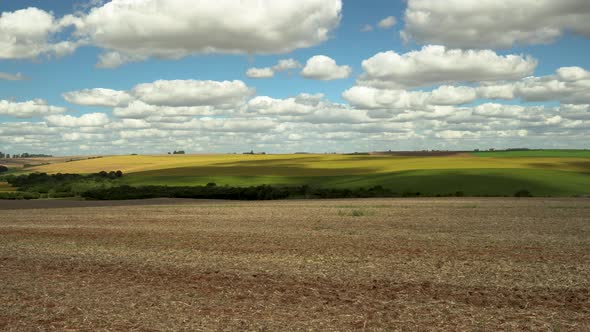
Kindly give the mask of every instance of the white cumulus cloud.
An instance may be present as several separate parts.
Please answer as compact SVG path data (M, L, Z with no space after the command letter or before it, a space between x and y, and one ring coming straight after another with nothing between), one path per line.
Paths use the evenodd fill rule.
M181 80L160 80L152 83L139 84L132 89L131 94L140 100L148 104L160 106L212 106L224 109L237 107L245 103L246 99L252 96L256 92L241 81L225 81L221 82L217 81Z
M299 48L307 48L326 41L330 36L331 31L338 26L341 16L342 4L341 0L305 0L295 1L249 0L240 1L230 0L204 1L180 0L144 0L140 1L114 0L92 9L77 22L77 35L87 39L91 43L108 51L99 62L99 67L113 67L123 63L153 56L163 58L178 58L193 54L223 53L238 54L273 54L286 53Z
M85 106L96 106L111 107L127 105L132 99L132 98L127 92L114 90L110 89L97 88L93 89L84 89L84 90L68 92L63 94L65 100L73 104Z
M246 75L250 78L260 79L263 78L270 78L274 77L275 73L280 72L287 71L293 69L301 68L303 66L299 62L294 59L280 59L277 64L271 67L257 68L251 68L247 70Z
M301 73L303 77L310 79L323 80L332 80L343 79L347 78L351 75L352 71L352 67L345 65L341 66L337 65L336 61L328 56L321 55L317 55L310 58L307 62L304 68Z
M0 100L0 115L10 116L20 118L28 118L38 116L44 116L46 115L64 113L67 108L53 106L49 105L45 100L39 99L29 101L23 102L14 102L6 100Z
M418 87L445 83L494 81L519 79L533 73L538 63L536 59L528 56L516 55L499 55L490 50L469 50L447 49L443 46L429 45L418 51L414 51L404 54L399 54L393 51L381 52L362 62L363 71L358 84L383 88Z
M397 22L396 18L393 16L389 16L379 21L378 26L382 29L389 29L393 27Z
M107 115L103 113L88 113L90 114L85 114L79 117L76 117L68 115L52 115L45 117L46 123L51 126L58 127L99 127L107 125L110 121Z
M267 67L265 68L251 68L247 70L246 75L250 78L260 79L263 78L270 78L274 77L274 72L272 68Z
M289 70L294 69L301 68L302 66L299 62L294 59L290 58L291 59L283 59L279 60L277 64L271 68L276 72L280 72Z
M12 12L4 12L0 13L0 59L33 59L43 55L47 55L62 56L74 52L78 46L78 42L64 41L51 42L53 36L67 26L71 24L71 17L66 17L60 20L56 20L52 13L33 7L28 8L19 10Z
M590 2L586 0L474 0L409 0L404 19L406 23L405 27L401 34L404 39L425 43L445 44L452 47L469 48L508 48L518 44L544 44L552 42L568 30L586 37L590 36Z

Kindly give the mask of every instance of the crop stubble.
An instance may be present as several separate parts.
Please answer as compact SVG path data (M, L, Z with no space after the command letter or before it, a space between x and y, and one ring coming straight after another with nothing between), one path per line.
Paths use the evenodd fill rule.
M590 328L590 200L580 199L370 199L356 200L248 202L215 202L175 205L94 207L61 209L5 210L0 212L0 329L9 331L36 330L131 330L148 331L171 330L394 330L586 330Z

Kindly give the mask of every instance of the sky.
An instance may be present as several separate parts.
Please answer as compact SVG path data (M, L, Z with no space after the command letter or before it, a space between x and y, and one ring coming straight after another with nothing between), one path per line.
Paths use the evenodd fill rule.
M155 153L182 150L192 153L228 153L255 150L269 153L382 151L389 150L458 150L518 148L589 148L590 115L590 3L586 0L398 0L282 0L89 0L34 0L0 1L0 151L11 153L43 153L57 155Z

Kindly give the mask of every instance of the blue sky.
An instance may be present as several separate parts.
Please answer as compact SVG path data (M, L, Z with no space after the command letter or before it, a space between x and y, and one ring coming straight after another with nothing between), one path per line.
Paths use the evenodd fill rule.
M21 100L36 98L43 98L56 105L69 106L61 97L62 92L97 87L107 87L117 89L128 89L136 84L161 79L181 79L226 80L240 79L255 87L262 94L283 98L304 92L322 92L335 101L343 101L340 95L342 91L354 84L354 76L360 73L360 62L380 51L393 50L410 50L401 41L396 29L384 30L378 29L370 34L359 31L366 24L374 24L385 17L392 15L399 17L405 7L402 1L381 1L371 0L362 2L356 1L345 1L341 24L332 34L332 39L314 47L296 50L290 54L268 55L202 55L190 56L177 61L150 60L131 64L112 70L98 69L94 67L100 50L94 47L82 47L74 54L58 59L52 59L0 61L0 72L20 72L32 79L18 83L0 80L0 98L14 98ZM334 82L321 82L303 79L298 75L282 75L273 80L250 80L245 75L245 71L252 66L262 67L274 65L279 59L294 58L302 62L317 54L329 54L339 62L351 64L355 74L348 79ZM52 12L58 17L72 13L81 4L80 0L48 1L33 1L1 2L0 7L1 12L18 10L32 6Z
M16 51L0 53L0 74L21 75L27 79L0 79L0 131L0 150L36 151L50 149L56 154L74 154L97 149L105 153L124 153L136 150L162 152L179 147L196 152L228 152L250 147L277 152L289 152L302 149L338 151L430 148L467 149L485 146L508 147L518 146L576 148L588 147L579 140L588 134L588 98L580 97L590 90L585 70L589 68L590 28L582 22L590 13L579 7L574 11L568 7L585 1L568 0L558 9L540 3L528 9L508 1L514 9L478 7L477 1L454 1L476 13L463 20L465 13L456 8L442 13L434 0L387 1L311 0L272 7L263 14L270 15L273 10L287 20L299 10L308 16L326 10L307 26L289 31L267 31L286 38L300 39L279 41L270 52L255 34L268 32L255 26L251 35L234 33L231 18L212 20L209 26L191 26L197 17L186 15L188 35L171 42L176 36L152 36L157 49L147 51L133 38L152 38L143 25L158 19L133 22L137 36L121 30L101 35L102 28L114 25L106 17L108 6L115 8L115 19L124 20L121 1L21 1L0 2L1 22L11 14L34 15L28 9L37 8L54 20L46 36L33 42L9 27L3 33L14 38L4 42ZM67 102L61 94L97 88L124 91L160 80L183 84L188 94L209 93L190 89L190 82L239 80L254 92L228 109L167 119L154 115L175 114L173 109L158 109L132 119L144 121L142 128L124 128L125 135L114 129L126 116L117 116L112 103ZM325 76L302 77L307 60L318 55L332 58L340 66L350 66L350 74L337 78ZM403 106L391 100L412 92L431 92L449 85L455 98L459 87L470 87L477 98L461 97L461 102L444 101L432 104L433 96L413 94ZM275 73L273 78L253 79L245 74L249 68L272 68L281 59L295 59L302 67ZM50 146L32 132L10 133L16 122L47 126ZM310 101L289 103L288 98L304 94L323 94L322 101L304 114L292 110ZM39 99L44 103L64 110L18 113L23 106L16 104ZM202 118L227 119L240 124L240 131L227 131L223 122L215 123L221 127L203 130ZM113 51L129 59L109 68L97 68L99 56ZM270 97L283 113L260 108L249 110L250 101L258 97ZM233 41L252 39L253 45L238 54L219 49ZM191 40L190 29L211 29L210 36L219 32L218 41ZM510 97L491 96L477 89L489 85L510 89ZM78 43L71 51L61 55L49 49L63 40ZM364 69L361 64L380 53L390 51L389 58ZM575 82L557 75L556 70L563 68L578 68ZM86 127L82 115L102 113L107 117ZM226 11L232 14L231 1L202 1L204 7L227 6ZM159 137L150 147L133 140L137 137L150 137L149 132ZM475 52L471 68L458 68L469 52ZM395 25L385 28L378 27L378 22L390 16L395 18ZM23 55L23 47L35 48L38 43L45 49L32 55ZM164 125L172 122L183 123L194 120L191 129ZM431 22L420 22L415 13L431 12ZM181 54L171 56L162 45L179 47ZM181 105L188 107L217 107L200 101ZM511 19L507 13L519 11L531 17ZM65 17L74 17L77 21L54 29ZM269 125L248 127L252 119L268 121ZM424 51L428 46L443 47L445 53L436 55L434 49ZM488 110L515 105L523 109L504 109L491 114ZM503 18L490 29L486 18ZM189 6L191 1L173 0L169 4ZM447 26L437 26L436 16L445 17ZM474 31L475 37L460 35L464 29ZM328 30L327 37L317 37L317 32L324 28ZM206 55L199 47L218 48ZM272 30L273 18L261 18ZM451 50L462 52L460 58L452 58ZM535 94L539 89L548 91L544 98ZM325 63L318 63L315 68L330 70ZM157 0L148 0L144 6L157 5ZM242 137L240 146L235 147L235 137ZM133 130L147 132L139 135L126 133ZM494 39L493 35L518 37ZM158 107L174 107L160 101ZM373 31L360 31L369 24ZM300 42L312 44L300 47L294 45ZM125 13L146 9L140 6ZM411 52L421 53L416 57L406 55ZM401 31L411 36L404 40ZM553 89L560 84L568 87Z

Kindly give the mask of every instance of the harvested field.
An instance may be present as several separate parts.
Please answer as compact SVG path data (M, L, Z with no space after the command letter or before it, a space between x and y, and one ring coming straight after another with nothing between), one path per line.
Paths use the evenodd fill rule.
M166 205L189 204L193 205L204 204L210 204L214 201L216 205L221 205L223 201L215 200L203 200L181 199L160 198L156 199L125 200L117 201L106 201L84 200L71 200L67 199L61 200L0 200L0 210L50 209L73 208L92 207L116 207L135 206ZM228 205L231 202L227 201Z
M117 330L148 331L262 330L393 331L442 330L577 331L590 330L590 200L584 199L394 199L201 203L173 205L4 210L0 212L0 331L72 330L95 331Z

